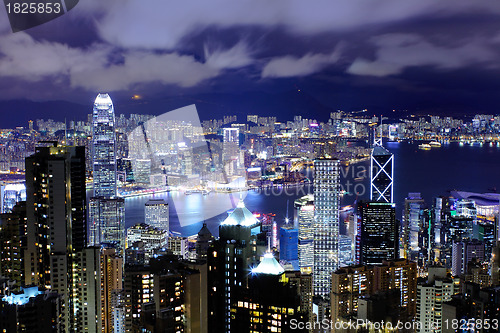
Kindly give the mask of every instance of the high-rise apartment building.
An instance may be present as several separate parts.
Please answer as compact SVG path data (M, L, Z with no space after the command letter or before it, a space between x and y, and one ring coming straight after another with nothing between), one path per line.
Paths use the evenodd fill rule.
M314 161L314 221L313 225L314 235L314 252L313 283L315 296L319 296L328 299L330 294L331 284L331 275L339 266L338 250L339 230L340 178L340 161L337 159L318 159Z
M417 292L416 321L422 325L415 331L418 333L441 333L443 328L442 324L443 308L443 303L450 301L454 295L459 293L459 278L446 278L446 269L441 267L437 268L430 267L429 270L429 277L426 284L418 284Z
M117 193L117 172L116 149L115 118L113 104L109 94L99 94L95 99L92 116L92 145L91 149L92 153L93 177L94 197L115 197Z
M395 204L382 202L361 202L358 206L358 210L360 214L359 231L357 236L359 240L358 260L359 264L368 265L380 264L384 261L399 258L399 245L398 232L399 227L395 215L396 215Z
M26 258L25 255L27 248L26 236L27 228L26 205L26 201L21 201L16 204L10 213L6 213L0 214L0 274L8 279L15 284L9 287L12 290L18 290L21 286L25 285L25 262Z
M412 318L415 313L417 282L417 267L416 263L403 259L384 261L381 265L369 266L362 265L343 267L332 274L331 311L331 321L343 320L357 314L358 308L358 301L360 297L369 296L378 293L399 290L399 301L398 305L402 320L408 320Z
M59 146L53 141L52 146L42 147L37 147L34 154L26 158L27 218L27 250L25 254L25 285L33 284L46 287L62 295L62 324L65 330L73 328L75 324L75 318L73 314L75 306L74 271L74 255L85 247L87 238L86 227L85 147Z
M117 255L116 250L112 248L105 248L101 250L101 269L102 273L101 288L101 311L102 325L104 333L115 333L114 321L118 318L113 318L116 314L115 309L118 305L116 301L116 295L121 292L122 288L123 274L123 259Z

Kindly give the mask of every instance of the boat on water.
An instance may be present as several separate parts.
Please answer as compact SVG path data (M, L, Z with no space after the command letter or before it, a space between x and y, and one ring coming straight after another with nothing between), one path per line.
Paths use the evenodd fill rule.
M441 147L441 143L437 141L433 141L428 144L432 147Z
M432 148L431 145L427 144L423 143L425 144L420 144L418 147L419 149L424 150L430 150Z

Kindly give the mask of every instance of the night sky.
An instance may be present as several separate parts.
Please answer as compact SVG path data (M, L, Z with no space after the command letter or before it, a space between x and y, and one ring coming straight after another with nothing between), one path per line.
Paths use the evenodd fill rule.
M163 113L171 108L196 103L204 118L226 114L275 114L284 121L293 113L327 120L329 111L340 109L348 111L366 109L375 114L396 112L447 114L498 113L500 82L500 1L377 1L330 0L326 1L244 0L239 1L83 0L67 14L53 21L25 32L11 33L4 7L0 12L0 128L19 125L32 118L66 117L83 120L98 92L110 92L118 113ZM140 95L141 99L132 100L132 95Z

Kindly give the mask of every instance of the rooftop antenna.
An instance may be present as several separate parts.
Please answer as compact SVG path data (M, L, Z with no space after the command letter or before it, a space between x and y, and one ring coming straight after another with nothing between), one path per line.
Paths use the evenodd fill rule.
M287 207L286 211L285 224L288 224L289 222L289 199L287 199Z
M380 118L379 133L380 137L377 137L376 133L374 136L374 146L382 146L382 133L383 135L382 129L383 117L381 114Z

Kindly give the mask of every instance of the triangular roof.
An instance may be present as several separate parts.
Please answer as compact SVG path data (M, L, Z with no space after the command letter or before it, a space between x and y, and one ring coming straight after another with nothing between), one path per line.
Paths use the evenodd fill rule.
M255 274L260 274L275 275L277 276L283 274L285 270L284 269L278 262L270 252L267 252L263 257L262 261L260 263L256 268L252 269L252 273Z
M225 221L221 224L222 226L233 225L252 226L259 223L257 219L245 206L243 201L241 200L237 205L233 212L227 217Z

